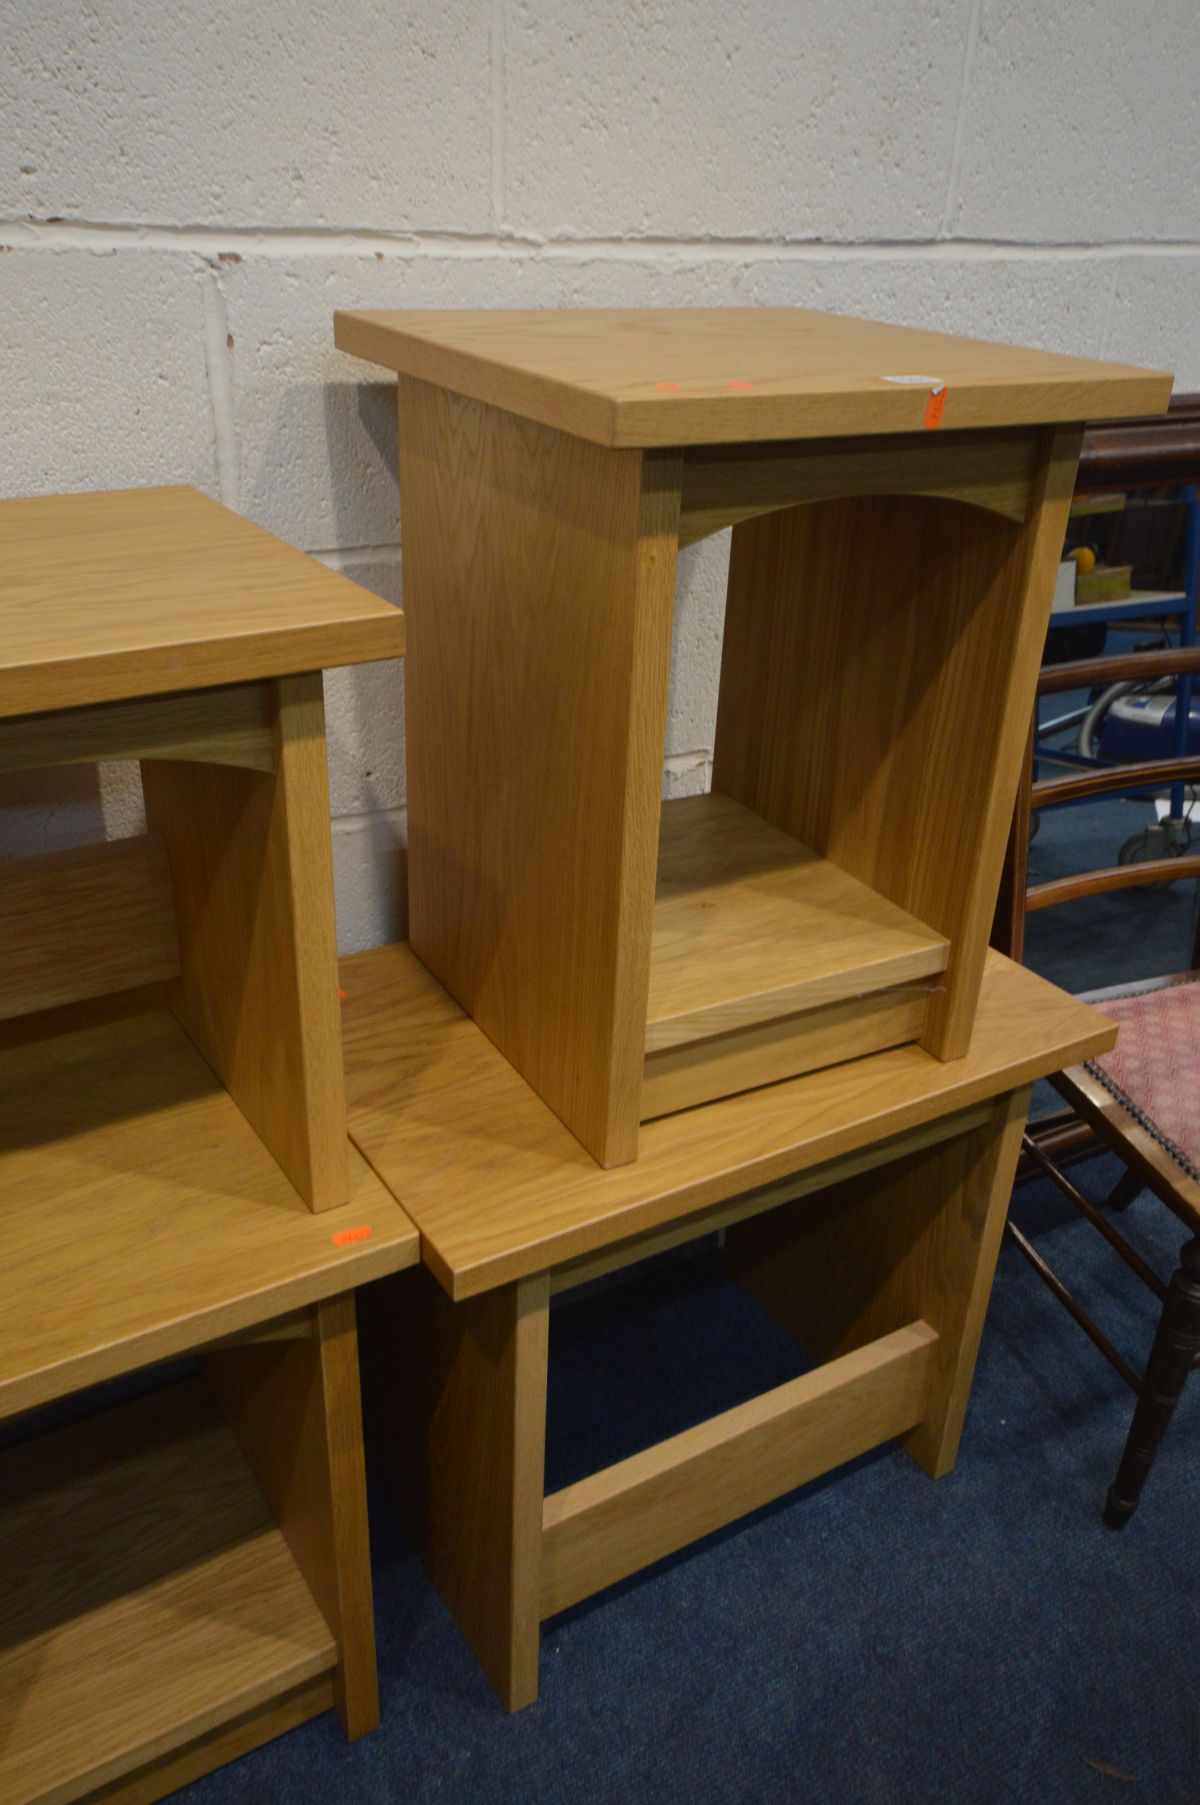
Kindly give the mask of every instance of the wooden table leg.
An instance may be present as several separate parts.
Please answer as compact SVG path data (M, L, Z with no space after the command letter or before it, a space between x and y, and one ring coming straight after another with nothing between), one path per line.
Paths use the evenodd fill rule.
M549 1275L537 1275L456 1304L424 1270L404 1275L404 1283L373 1286L362 1297L369 1415L394 1506L425 1559L431 1577L508 1710L519 1710L537 1698L541 1602L541 1559L549 1304Z
M984 1124L728 1230L725 1258L734 1277L816 1360L829 1361L920 1317L938 1332L937 1363L924 1419L900 1444L934 1478L950 1472L955 1461L1028 1106L1029 1089L998 1098Z

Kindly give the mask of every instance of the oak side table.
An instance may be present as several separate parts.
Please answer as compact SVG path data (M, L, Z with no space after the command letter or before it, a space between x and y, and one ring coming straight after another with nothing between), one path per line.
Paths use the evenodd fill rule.
M1165 409L1172 379L1156 373L792 309L339 313L336 344L398 373L400 509L408 638L406 697L411 948L602 1166L634 1160L642 1122L738 1091L906 1042L953 1062L968 1049L1008 824L1075 474L1082 421ZM711 794L660 804L677 549L733 526Z
M390 1280L364 1297L364 1368L368 1405L393 1498L442 1595L506 1706L517 1710L537 1697L540 1622L604 1587L892 1437L934 1478L954 1464L1033 1079L1111 1046L1116 1032L1100 1015L996 954L988 954L974 1033L965 1056L943 1062L911 1043L647 1122L637 1162L604 1171L404 944L343 961L348 1110L352 1139L418 1226L426 1269L395 1295ZM820 1363L813 1371L548 1496L543 1481L550 1295L720 1228L730 1271Z
M108 1805L149 1801L331 1705L352 1737L374 1727L377 1704L358 1378L355 1287L418 1260L416 1229L348 1141L344 1105L321 667L400 654L404 625L397 611L189 489L165 490L0 501L0 766L12 796L27 770L99 759L141 760L148 834L0 863L0 1798L8 1805L102 1797ZM193 1354L199 1372L51 1429L24 1414L97 1383Z

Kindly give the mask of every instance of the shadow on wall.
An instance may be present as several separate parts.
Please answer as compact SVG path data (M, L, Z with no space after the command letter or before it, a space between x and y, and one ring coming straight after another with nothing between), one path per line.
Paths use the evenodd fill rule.
M395 543L398 533L395 381L297 380L274 385L267 394L256 390L239 445L241 468L238 511L305 551L326 551Z
M398 462L396 385L394 380L326 383L321 390L327 465L324 477L333 512L334 545L343 549L369 544L391 544L399 538Z
M17 858L86 845L144 830L138 766L82 764L11 772L0 777L0 859Z
M394 378L383 382L370 381L349 385L326 385L325 391L327 411L342 404L336 399L349 387L354 399L354 411L358 426L365 430L381 461L394 480L398 477L397 439L398 433L396 383Z
M353 822L333 821L333 859L338 948L342 956L407 938L408 927L407 908L407 856L403 838L404 826L398 812L381 811Z

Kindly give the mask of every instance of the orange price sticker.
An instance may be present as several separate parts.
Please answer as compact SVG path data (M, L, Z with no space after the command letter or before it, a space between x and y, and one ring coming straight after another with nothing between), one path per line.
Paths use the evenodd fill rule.
M372 1228L369 1224L355 1227L335 1232L331 1237L332 1244L336 1246L343 1246L367 1240L372 1236Z
M739 378L729 378L727 385L731 391L749 391L752 387L751 380Z
M923 424L926 429L936 429L940 424L942 419L947 391L945 384L941 384L932 391L927 402L923 418Z
M658 381L655 385L657 391L664 393L677 393L679 389L679 383L672 381Z

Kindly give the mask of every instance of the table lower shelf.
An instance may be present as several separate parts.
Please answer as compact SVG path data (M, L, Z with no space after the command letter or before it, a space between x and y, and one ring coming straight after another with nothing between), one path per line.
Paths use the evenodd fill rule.
M64 1805L212 1737L221 1728L287 1695L295 1722L323 1700L312 1688L333 1673L336 1644L243 1457L200 1380L189 1381L0 1452L0 1796L7 1805ZM233 1754L277 1732L279 1725L267 1715L241 1724ZM181 1765L165 1780L164 1789L191 1776ZM203 1771L229 1754L217 1753L190 1770Z
M641 1116L643 1120L916 1039L920 1036L928 993L949 962L947 939L807 846L727 796L715 792L663 804L652 936Z

